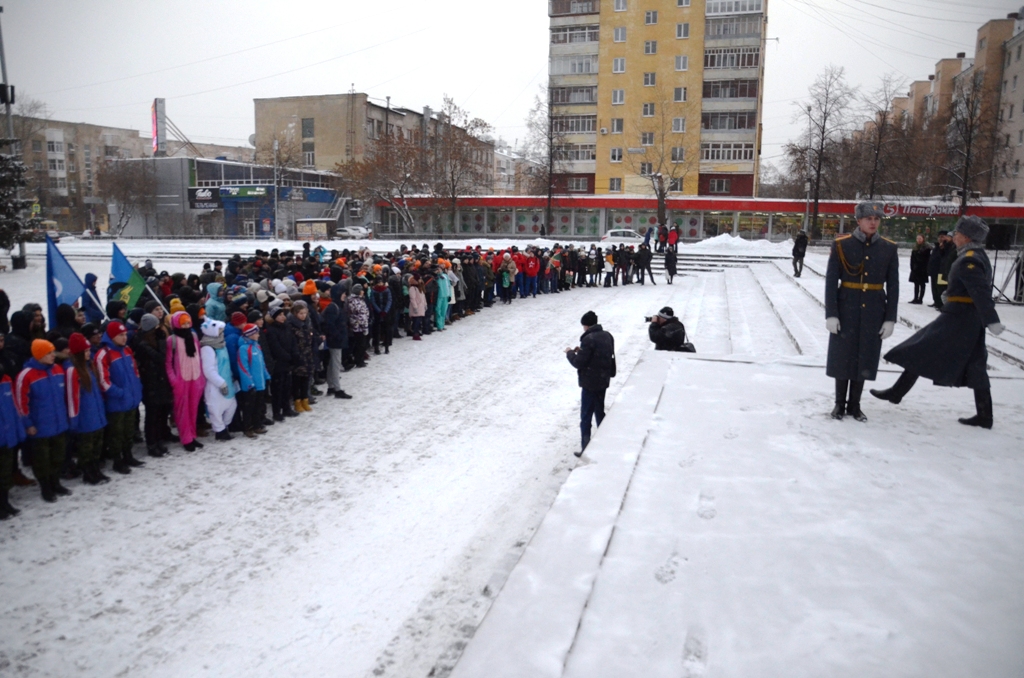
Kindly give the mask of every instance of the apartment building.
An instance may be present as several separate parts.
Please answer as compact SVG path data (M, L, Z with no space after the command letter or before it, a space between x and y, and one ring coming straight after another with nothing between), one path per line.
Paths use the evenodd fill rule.
M549 89L556 158L556 187L559 192L595 194L650 194L658 184L673 194L755 196L761 136L760 115L763 99L763 46L767 0L550 0L550 39Z
M1013 35L1003 44L1003 83L1001 87L1000 115L1002 122L999 133L1003 137L1004 151L995 173L993 191L996 196L1005 196L1009 202L1024 202L1024 175L1021 171L1021 164L1024 159L1024 59L1021 54L1024 50L1024 18L1015 20Z

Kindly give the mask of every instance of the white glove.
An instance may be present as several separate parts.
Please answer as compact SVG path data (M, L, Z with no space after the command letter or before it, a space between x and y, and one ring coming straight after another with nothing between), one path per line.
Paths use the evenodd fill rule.
M880 331L880 335L883 340L887 339L893 334L895 323L892 321L884 321L882 327Z
M948 292L943 292L941 295L941 299L943 303L944 304L948 303Z
M229 388L227 384L226 383L219 387L219 391L220 391L222 395L227 396L229 392Z
M989 331L995 336L999 335L1004 331L1005 327L1002 323L996 322L998 323L993 323L988 326Z
M840 322L838 317L830 317L826 319L826 326L829 332L833 334L838 334L841 328L840 326Z

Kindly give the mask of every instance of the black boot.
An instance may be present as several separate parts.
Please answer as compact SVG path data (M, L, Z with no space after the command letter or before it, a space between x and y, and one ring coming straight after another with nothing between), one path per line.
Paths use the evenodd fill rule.
M353 397L348 394L343 390L335 390L334 397L338 399L350 399Z
M165 453L159 449L158 445L147 445L147 456L158 458L164 456Z
M21 511L10 504L8 495L9 491L8 489L4 489L0 491L0 512L4 513L6 517L10 517L17 516Z
M165 444L161 441L156 443L155 447L159 450L161 456L169 454L169 450Z
M975 389L974 391L977 414L973 417L969 418L959 418L959 423L970 426L975 426L987 429L993 428L993 406L990 389Z
M56 500L56 496L54 491L48 478L37 478L40 487L42 499L49 503L54 503Z
M903 372L894 385L887 389L881 390L871 389L870 392L874 397L888 401L894 404L899 404L904 396L910 391L917 381L918 377L907 372Z
M215 439L221 441L228 441L233 440L233 436L231 436L228 430L225 429L215 434Z
M863 380L850 381L849 396L847 403L847 414L851 416L856 420L860 422L866 422L867 418L860 408L860 400L863 392L864 384Z
M124 461L131 467L141 467L145 465L145 463L135 458L134 457L130 448L124 453Z
M50 483L52 491L59 496L68 496L72 494L72 491L66 488L61 485L59 475L55 474L50 476Z
M110 482L110 478L103 473L99 460L91 462L94 479L98 480L96 484L104 484Z
M117 456L113 461L112 467L114 471L122 475L126 475L131 473L131 468L123 458L122 456Z
M845 380L835 379L835 405L830 416L836 420L842 420L846 413L846 399L849 381Z

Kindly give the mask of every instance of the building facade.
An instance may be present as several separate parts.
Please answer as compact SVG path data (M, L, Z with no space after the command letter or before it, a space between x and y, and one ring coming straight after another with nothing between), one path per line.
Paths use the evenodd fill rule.
M767 0L550 0L550 34L549 92L559 192L589 194L649 194L663 187L673 194L754 196L760 151L764 67L763 48Z
M1021 54L1024 50L1024 20L1018 19L1015 23L1013 36L1003 44L1003 81L1000 105L1000 117L1002 121L1000 132L1004 140L1004 154L996 170L993 190L996 196L1006 197L1009 202L1024 202L1024 175L1021 171L1021 164L1024 159L1024 59Z

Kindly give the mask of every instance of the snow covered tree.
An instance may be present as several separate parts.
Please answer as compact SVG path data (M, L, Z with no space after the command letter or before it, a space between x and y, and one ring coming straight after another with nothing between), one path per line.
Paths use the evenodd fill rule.
M101 166L98 175L98 181L102 197L109 203L116 205L118 209L116 222L110 226L110 234L116 238L122 234L132 219L138 216L155 212L156 192L156 182L155 171L152 161L116 159L108 161Z
M39 224L39 218L27 217L32 201L20 198L19 190L27 185L26 175L27 171L20 157L9 152L19 141L5 138L0 140L0 168L0 248L9 250L24 239L24 233Z

